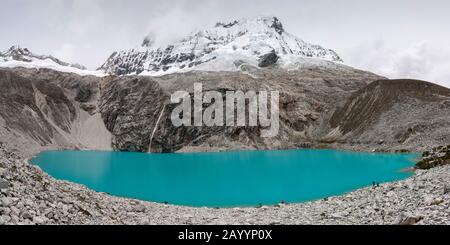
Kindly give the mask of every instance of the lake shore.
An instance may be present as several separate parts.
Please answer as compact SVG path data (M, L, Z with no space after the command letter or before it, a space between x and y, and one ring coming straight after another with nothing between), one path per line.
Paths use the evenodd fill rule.
M401 224L450 224L450 165L427 170L417 170L415 175L403 181L383 184L378 187L368 187L341 196L300 204L283 204L251 208L231 208L227 209L195 208L167 205L115 197L102 193L92 191L80 185L56 180L35 167L28 164L24 158L8 149L5 145L0 145L0 174L2 182L0 196L0 224Z

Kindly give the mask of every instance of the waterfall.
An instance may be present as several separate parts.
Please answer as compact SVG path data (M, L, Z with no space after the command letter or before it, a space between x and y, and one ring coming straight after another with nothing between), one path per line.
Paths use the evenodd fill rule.
M149 148L148 152L151 153L152 151L151 152L152 146L152 141L155 133L158 127L160 121L164 112L166 106L165 103L156 122L155 126L151 135L150 144L149 143Z

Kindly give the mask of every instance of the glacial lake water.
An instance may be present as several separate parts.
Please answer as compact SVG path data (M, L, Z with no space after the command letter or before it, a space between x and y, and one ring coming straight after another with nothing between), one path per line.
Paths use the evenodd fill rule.
M222 153L188 153L158 154L82 151L55 151L43 152L32 159L31 163L38 166L50 175L58 179L82 184L93 190L117 196L170 204L191 206L226 207L268 205L282 202L295 203L319 199L342 194L362 187L371 186L373 182L379 183L400 180L409 177L412 173L403 170L414 165L415 154L394 154L364 153L328 150L311 150L226 152Z

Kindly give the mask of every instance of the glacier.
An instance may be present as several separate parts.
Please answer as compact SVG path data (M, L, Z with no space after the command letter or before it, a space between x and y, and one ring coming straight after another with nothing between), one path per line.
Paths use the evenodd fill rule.
M122 75L162 75L170 73L185 72L194 70L207 71L241 71L241 65L245 64L258 67L262 57L272 52L277 55L276 66L288 69L294 69L300 66L311 65L327 66L344 63L336 52L318 45L308 43L285 31L284 27L277 17L266 16L249 19L244 19L227 23L218 23L210 29L194 32L174 43L163 47L154 47L152 41L146 38L140 47L134 48L113 53L99 69L109 74Z

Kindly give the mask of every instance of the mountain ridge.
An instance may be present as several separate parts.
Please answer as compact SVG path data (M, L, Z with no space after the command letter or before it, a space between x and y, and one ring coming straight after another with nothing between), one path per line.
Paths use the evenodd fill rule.
M42 55L36 54L31 51L27 48L22 47L19 45L13 45L8 49L0 53L0 67L7 68L11 68L20 67L32 69L50 69L63 72L79 74L80 75L85 75L103 76L105 75L98 71L90 71L84 66L80 64L74 63L69 63L61 60L51 55Z
M62 61L59 59L51 55L39 55L35 54L32 52L27 48L23 48L19 45L13 45L7 50L3 52L0 52L0 56L3 60L4 61L14 60L16 61L31 62L35 59L41 60L45 60L48 59L58 64L58 65L76 68L82 70L86 70L88 69L84 66L80 64L74 63L73 64Z

